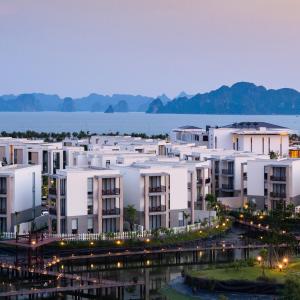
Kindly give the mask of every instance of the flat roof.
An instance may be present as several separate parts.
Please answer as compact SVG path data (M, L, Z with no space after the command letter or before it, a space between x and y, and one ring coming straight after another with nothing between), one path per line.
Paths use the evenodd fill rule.
M243 122L235 123L220 127L221 128L230 128L249 129L257 129L261 127L264 127L270 129L289 129L286 127L284 127L277 125L265 122L255 122L257 121L252 122L246 121L247 122Z

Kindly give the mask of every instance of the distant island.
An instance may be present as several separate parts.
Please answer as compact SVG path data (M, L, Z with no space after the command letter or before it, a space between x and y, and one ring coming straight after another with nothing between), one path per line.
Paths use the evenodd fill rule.
M228 86L223 86L215 90L205 93L199 93L195 95L189 95L182 91L175 99L170 99L164 94L156 98L138 95L115 94L111 96L106 95L92 94L86 97L78 98L72 98L70 97L62 98L57 95L50 95L39 93L32 93L16 95L6 95L0 96L0 111L32 112L47 111L73 112L78 111L103 112L111 113L114 112L142 112L160 114L166 113L175 114L241 114L248 115L259 114L263 115L278 114L291 114L295 115L300 114L300 93L296 90L288 88L276 89L268 89L263 86L258 86L252 83L244 82L238 82L230 87Z

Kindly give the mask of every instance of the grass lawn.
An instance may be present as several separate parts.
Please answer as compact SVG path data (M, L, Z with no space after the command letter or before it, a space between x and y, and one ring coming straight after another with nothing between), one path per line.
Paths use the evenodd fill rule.
M209 279L222 280L242 280L255 281L258 277L262 276L262 269L260 265L256 265L252 267L241 267L238 269L232 267L216 268L206 269L198 271L190 271L188 274L194 277L200 277ZM296 259L287 265L289 266L281 271L280 272L278 268L274 269L270 269L266 268L265 271L266 276L271 279L275 279L279 283L283 283L287 274L292 274L292 273L296 274L300 276L300 259Z
M166 297L167 300L184 300L195 299L195 297L191 297L191 296L184 295L176 291L170 287L165 287L160 290L160 294ZM196 298L199 299L199 297Z

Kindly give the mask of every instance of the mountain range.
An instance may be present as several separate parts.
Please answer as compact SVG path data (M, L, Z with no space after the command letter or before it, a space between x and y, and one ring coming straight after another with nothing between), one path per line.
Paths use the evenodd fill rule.
M300 93L293 89L288 88L276 89L270 89L247 82L239 82L231 86L222 86L215 90L205 93L199 93L195 95L191 95L181 92L175 99L170 99L164 94L156 98L138 95L115 94L110 96L93 93L88 96L80 98L72 98L70 97L62 98L57 95L51 95L40 93L31 93L16 95L6 95L0 96L0 111L16 111L21 112L44 111L58 111L69 112L80 111L103 112L136 112L159 113L192 114L300 114Z
M274 90L276 89L267 89L262 86L258 86L252 83L244 82L238 82L230 87L224 86L210 92L201 94L200 93L190 97L185 96L176 98L171 101L164 103L158 98L152 101L147 110L147 113L165 113L188 114L274 114L300 114L300 93L293 89L285 88Z

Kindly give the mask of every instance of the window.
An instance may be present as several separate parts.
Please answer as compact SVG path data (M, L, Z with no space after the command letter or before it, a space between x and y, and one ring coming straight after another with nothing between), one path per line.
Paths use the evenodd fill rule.
M262 153L263 155L265 151L264 140L264 136L262 139Z
M272 152L271 151L270 142L270 136L268 139L268 153Z
M6 232L7 230L7 222L6 217L4 218L5 217L1 217L0 220L0 232Z
M108 190L110 191L114 190L116 186L116 182L115 178L104 178L102 182L103 186L102 189L108 191Z
M87 229L88 233L93 233L93 218L88 218L88 228Z
M151 215L150 218L150 229L156 229L161 227L161 215Z
M160 187L161 185L161 177L159 176L150 176L149 181L150 179L150 187Z
M0 177L0 194L6 194L7 192L7 181L6 177Z
M77 234L78 232L78 219L72 219L71 223L72 229L72 234Z
M180 211L182 212L178 212L178 222L179 226L184 226L184 212Z
M208 141L208 135L203 135L203 141Z
M43 173L48 173L48 153L47 151L43 151L42 158L43 156L43 164L42 162Z
M217 144L217 137L215 137L215 147L216 149L218 145Z
M89 196L93 195L93 178L88 178L87 181L87 188L88 194Z
M6 214L7 212L6 202L7 204L6 199L5 197L0 197L0 214Z
M61 233L66 233L66 219L62 219L60 220L61 224Z
M103 232L115 232L117 231L117 227L116 218L106 218L108 219L103 219L102 222L102 228Z
M251 136L250 141L250 150L252 153L253 149L253 140Z
M66 194L66 179L61 179L60 182L60 195L63 196Z
M106 168L109 168L110 166L110 160L106 160Z
M61 198L60 202L61 216L65 216L66 215L66 211L65 202L66 204L65 198Z

